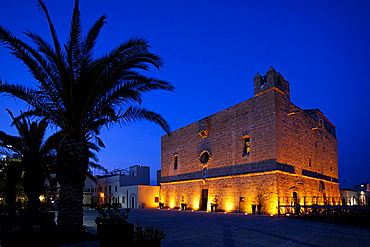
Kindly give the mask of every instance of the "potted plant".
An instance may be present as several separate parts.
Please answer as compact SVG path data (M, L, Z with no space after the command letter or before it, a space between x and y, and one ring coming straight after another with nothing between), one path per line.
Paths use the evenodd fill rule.
M213 200L213 208L214 210L212 211L217 212L218 208L218 200L219 196L217 195L216 194Z
M181 208L181 210L186 210L186 207L187 205L184 199L184 197L182 197Z
M263 203L267 201L268 199L269 201L269 194L266 193L266 191L264 191L260 188L258 188L256 196L257 206L257 211L258 215L261 215L262 213L262 207Z
M265 197L264 199L264 195L262 191L260 189L257 194L257 214L260 215L261 215L262 211L262 202L263 204Z
M262 204L258 204L257 207L257 211L258 215L261 215L262 213Z
M256 212L256 206L254 203L252 206L252 212L254 216Z
M166 235L163 231L158 228L154 228L153 226L147 226L143 227L142 225L138 224L135 226L134 241L134 246L147 247L160 247L161 243L159 242L164 239Z
M98 215L95 219L95 223L97 224L97 231L100 244L101 247L110 246L114 246L119 244L126 243L131 244L134 236L134 225L127 222L129 215L129 209L123 210L123 211L111 209L111 208L105 209L98 209Z
M159 198L159 208L162 209L164 208L164 204L161 198Z

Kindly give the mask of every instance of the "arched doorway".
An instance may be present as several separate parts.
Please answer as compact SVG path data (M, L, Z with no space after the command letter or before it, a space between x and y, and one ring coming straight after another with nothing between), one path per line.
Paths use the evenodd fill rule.
M130 204L131 207L129 208L136 208L136 195L135 194L131 194L130 198L131 198L130 203L131 205Z
M207 211L205 210L207 210L208 200L208 189L202 189L201 199L200 204L201 202L200 209L201 210Z
M298 193L297 192L293 192L293 205L297 205L298 203Z

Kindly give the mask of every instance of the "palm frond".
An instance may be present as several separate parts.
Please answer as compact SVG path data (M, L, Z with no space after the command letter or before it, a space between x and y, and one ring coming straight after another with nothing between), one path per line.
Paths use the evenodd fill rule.
M37 108L44 109L48 107L48 102L46 98L41 94L37 91L28 88L21 85L8 84L5 80L5 82L0 80L0 93L4 94L8 96L15 97L22 100L30 105L35 108Z
M97 39L101 29L106 22L106 15L103 15L98 19L90 29L85 38L83 43L83 47L81 59L81 74L85 74L88 69L90 68L91 64L94 61L92 60L93 54L93 50L95 46Z
M0 147L2 147L4 151L5 150L11 151L20 155L24 152L24 144L21 138L17 136L8 135L8 134L2 131L0 131Z
M55 28L50 16L48 10L46 6L42 0L38 0L39 5L41 9L44 13L48 23L50 32L51 34L54 45L54 47L58 56L63 57L62 52L61 46L59 40L58 40ZM76 0L76 2L79 2L79 0Z
M100 170L106 173L108 173L108 170L102 166L98 164L93 162L89 162L89 167L93 168L94 169Z
M127 124L143 120L147 120L148 121L159 125L167 134L171 132L170 129L169 125L165 119L159 114L140 107L130 106L123 112L117 114L118 120L119 123L123 124Z
M9 31L5 28L0 26L0 42L5 45L8 49L12 51L12 54L23 62L29 69L32 75L43 85L48 82L50 82L50 78L54 78L56 74L53 66L47 62L39 52L26 43L16 37ZM49 48L50 49L46 42L36 35L29 32L25 32L25 34L35 41L36 44L40 43L39 49L41 50L46 47ZM45 47L41 47L44 45Z
M69 69L69 75L72 77L70 81L72 81L77 78L78 72L79 70L80 72L81 51L82 36L82 28L79 7L79 1L76 1L75 4L72 16L72 18L70 30L69 40L65 46L68 61Z
M91 150L92 150L96 152L100 152L100 147L91 142L88 142L87 145L90 151Z

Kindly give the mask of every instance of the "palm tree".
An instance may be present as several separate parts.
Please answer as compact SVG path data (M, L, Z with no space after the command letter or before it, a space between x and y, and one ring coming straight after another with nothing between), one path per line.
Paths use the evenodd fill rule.
M24 119L16 119L11 111L7 110L13 120L13 124L17 129L19 136L12 136L0 130L0 147L2 147L12 151L20 157L20 162L22 169L24 172L24 190L28 199L27 210L29 213L34 214L39 210L39 197L43 192L45 181L47 174L47 167L51 165L55 156L52 154L56 147L56 143L58 139L58 133L45 140L44 141L46 130L48 126L46 119L42 119L41 121L37 121L31 122L30 119L22 118Z
M56 157L54 152L61 135L60 131L45 139L46 130L48 126L46 119L42 119L40 122L35 121L31 122L30 119L23 118L21 119L15 118L11 111L7 110L13 121L12 125L14 125L18 132L19 136L12 136L0 130L0 147L7 151L7 155L10 151L16 154L20 158L16 160L20 164L16 167L20 167L23 172L24 170L24 191L28 199L27 210L30 214L36 214L39 208L39 197L43 192L46 179L50 180L52 179L51 175L54 171L55 161ZM99 161L97 155L92 151L99 152L100 148L93 143L89 142L89 167L106 172L108 171L98 163ZM16 166L14 160L7 165L5 171L8 171L10 166ZM86 176L94 180L94 178L90 172L86 172ZM11 172L16 169L11 168Z
M169 126L165 119L157 113L141 107L143 93L155 90L166 90L171 92L174 88L170 83L142 75L139 71L148 71L151 65L159 69L162 65L162 60L156 55L150 52L148 43L142 38L133 38L121 44L106 55L99 58L94 58L93 53L97 39L101 29L105 23L106 15L101 16L84 36L82 31L79 7L79 0L76 0L72 16L69 39L63 47L60 43L44 1L38 0L39 4L45 15L48 22L53 44L49 44L40 36L29 31L24 33L36 44L35 48L19 39L4 27L0 27L0 42L12 51L12 53L26 65L37 82L38 89L33 89L0 81L0 92L19 98L29 104L32 109L22 115L33 115L47 118L49 122L60 128L63 135L57 151L57 177L60 184L60 199L58 219L58 226L62 231L73 232L78 232L83 229L83 209L82 204L85 175L88 168L88 141L94 137L100 142L98 136L102 128L118 123L125 124L141 120L147 120L159 125L167 133L171 132Z

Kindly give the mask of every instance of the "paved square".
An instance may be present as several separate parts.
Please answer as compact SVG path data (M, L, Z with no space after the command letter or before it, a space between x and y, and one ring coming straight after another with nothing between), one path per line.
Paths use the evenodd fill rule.
M312 222L303 220L274 216L260 215L247 215L235 213L210 213L198 211L161 210L153 209L133 209L130 213L129 221L133 223L137 222L143 225L151 225L160 227L166 234L166 238L161 242L163 247L169 247L226 246L230 247L259 246L309 246L314 247L323 246L328 247L332 246L365 247L370 247L370 229L360 228L317 222ZM97 212L92 210L86 211L84 219L87 231L96 232L96 227L94 222Z

